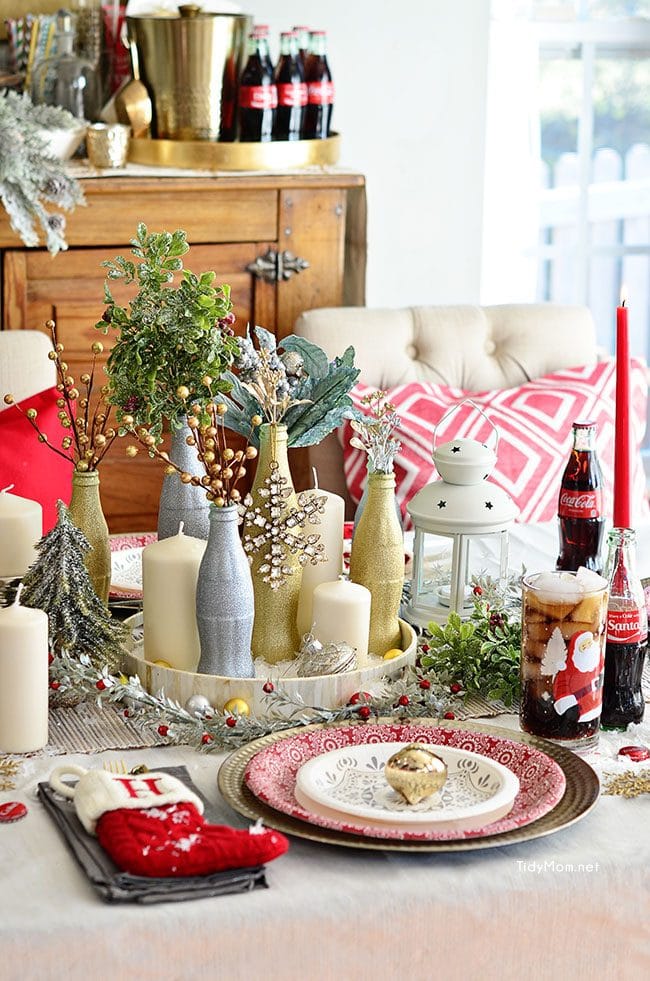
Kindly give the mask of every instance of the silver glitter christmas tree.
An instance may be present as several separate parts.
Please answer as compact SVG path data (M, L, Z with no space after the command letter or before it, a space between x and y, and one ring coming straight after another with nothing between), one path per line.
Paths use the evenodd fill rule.
M47 613L50 651L55 657L65 654L77 660L83 655L87 655L94 666L100 669L104 667L114 670L119 664L128 631L123 624L113 619L95 592L84 564L84 557L91 547L83 533L74 525L63 502L57 501L58 521L54 528L43 537L36 547L37 558L24 575L20 601L23 606L40 609ZM12 601L15 590L5 589L4 602Z

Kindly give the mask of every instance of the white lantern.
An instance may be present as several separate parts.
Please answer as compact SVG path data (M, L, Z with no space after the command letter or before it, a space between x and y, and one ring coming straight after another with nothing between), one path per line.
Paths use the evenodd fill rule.
M472 610L470 547L473 539L495 536L499 538L499 576L505 579L508 567L508 528L518 514L518 509L508 494L488 479L497 459L498 432L484 412L469 399L447 411L438 426L462 405L468 402L486 419L493 429L494 446L467 438L452 440L436 447L436 431L433 442L433 460L441 478L421 489L407 505L415 530L410 602L406 606L405 619L424 627L431 621L445 623L451 609L467 619ZM450 586L437 585L425 579L424 562L427 534L453 539Z

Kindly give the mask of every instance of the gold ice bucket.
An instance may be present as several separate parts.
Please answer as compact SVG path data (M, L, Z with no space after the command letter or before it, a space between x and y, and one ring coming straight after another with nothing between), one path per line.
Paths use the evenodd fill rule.
M159 139L229 141L236 139L237 91L247 36L252 27L252 18L245 15L203 13L194 4L179 9L180 16L144 17L127 17L127 30L129 41L135 44L141 79L149 91L153 105L152 135Z

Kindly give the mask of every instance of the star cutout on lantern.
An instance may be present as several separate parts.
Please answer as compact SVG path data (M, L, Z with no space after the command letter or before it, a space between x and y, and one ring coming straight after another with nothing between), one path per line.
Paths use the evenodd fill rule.
M446 501L442 500L440 500L437 505L439 509L445 508L446 506Z
M486 501L485 503L485 507L489 510L493 509L493 505L491 501Z
M459 453L461 448L458 446L453 446L451 450L452 453Z

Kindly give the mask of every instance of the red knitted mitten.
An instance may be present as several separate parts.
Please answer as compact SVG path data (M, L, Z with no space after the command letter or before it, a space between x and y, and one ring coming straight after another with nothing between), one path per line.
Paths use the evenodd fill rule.
M175 877L207 874L228 869L245 868L263 864L283 854L288 849L288 841L281 833L256 826L244 831L204 822L202 801L176 778L166 773L150 772L140 775L117 775L99 770L86 771L72 765L54 770L49 782L56 791L73 798L78 817L88 832L97 835L98 841L122 871L148 877ZM61 778L72 772L81 776L75 787L63 782Z

